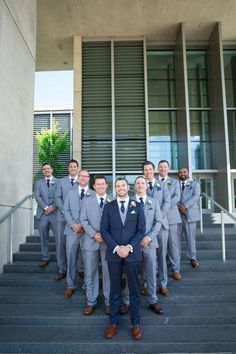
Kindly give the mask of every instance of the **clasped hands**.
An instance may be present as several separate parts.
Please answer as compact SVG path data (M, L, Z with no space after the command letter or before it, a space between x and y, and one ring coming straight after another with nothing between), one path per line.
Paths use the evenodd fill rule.
M105 242L104 241L100 233L101 232L97 232L94 234L94 238L97 242L101 243Z
M186 214L188 210L183 204L180 204L178 207L179 211L183 214Z
M52 206L49 206L49 208L48 206L46 210L44 210L44 215L48 216L48 215L52 214L55 210L56 209Z
M147 236L146 235L140 243L141 248L143 248L147 246L149 246L147 245L151 242L149 237Z
M82 226L82 224L78 223L77 224L73 224L71 227L71 229L72 229L74 233L80 233L84 232L84 230Z
M129 246L126 246L122 245L120 246L119 246L116 252L118 256L122 258L126 258L129 254L129 253L131 250Z

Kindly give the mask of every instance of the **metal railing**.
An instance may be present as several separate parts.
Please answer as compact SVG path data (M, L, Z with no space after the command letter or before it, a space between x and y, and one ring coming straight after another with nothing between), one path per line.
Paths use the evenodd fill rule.
M29 210L31 211L30 226L30 234L34 234L34 206L33 208L34 197L31 193L23 198L14 206L12 206L0 204L1 207L10 207L11 209L6 212L0 219L0 224L1 224L6 220L8 219L7 243L7 262L12 262L13 258L13 224L14 216L15 212L19 209L24 209ZM30 200L30 208L24 207L22 207L22 203L23 204L28 200Z
M202 198L204 197L210 201L216 206L220 209L221 217L221 224L222 252L222 257L224 263L226 260L226 256L225 237L225 227L224 214L228 215L230 218L236 222L236 217L218 203L213 199L205 193L201 193L200 202L200 233L203 234L203 217Z

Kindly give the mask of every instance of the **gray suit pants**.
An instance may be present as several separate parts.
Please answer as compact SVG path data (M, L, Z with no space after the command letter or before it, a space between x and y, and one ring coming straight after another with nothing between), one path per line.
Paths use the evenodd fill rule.
M185 215L181 215L182 221L182 226L186 241L187 249L187 256L189 260L196 260L196 227L197 223L195 222L188 222L187 218Z
M43 260L47 261L50 259L49 252L49 232L50 228L52 229L55 240L56 238L57 231L56 224L56 219L55 221L51 221L49 217L50 216L42 215L40 220L39 221L39 229L41 244L42 261Z
M66 273L66 237L64 232L66 223L62 221L57 221L57 228L56 247L56 253L58 268L58 272L61 273Z
M179 232L179 224L170 224L169 227L168 249L168 253L171 264L171 265L173 272L179 272L180 270L180 255L181 249L180 251Z
M84 253L85 256L84 261L85 269L86 283L86 287L87 305L91 306L95 306L97 304L97 300L99 292L99 267L100 259L101 257L102 269L102 282L104 299L105 305L109 306L110 286L110 280L107 262L105 259L105 252L97 250L98 251L91 251L85 250Z
M168 230L166 230L162 227L160 231L157 236L159 247L158 249L157 247L157 258L159 277L159 287L162 288L166 288L167 286L168 279L167 266L166 260L168 241Z
M67 264L67 273L66 278L67 284L67 288L75 289L76 287L76 283L77 263L79 249L81 246L81 234L74 234L72 235L66 235L66 244Z

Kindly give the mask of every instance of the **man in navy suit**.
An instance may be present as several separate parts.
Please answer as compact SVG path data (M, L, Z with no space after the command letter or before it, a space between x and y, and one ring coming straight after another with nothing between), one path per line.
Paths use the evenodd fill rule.
M141 205L135 201L130 199L128 195L129 189L129 184L125 178L118 178L115 183L115 187L117 198L105 206L103 212L101 222L101 234L107 246L106 255L110 277L110 305L111 307L110 322L105 334L106 338L112 338L116 333L120 317L121 283L123 268L125 267L129 288L131 311L132 333L133 338L137 340L141 338L142 332L139 325L140 319L140 303L139 284L138 277L140 273L140 268L142 256L141 252L140 243L143 239L145 235L145 218L143 209Z

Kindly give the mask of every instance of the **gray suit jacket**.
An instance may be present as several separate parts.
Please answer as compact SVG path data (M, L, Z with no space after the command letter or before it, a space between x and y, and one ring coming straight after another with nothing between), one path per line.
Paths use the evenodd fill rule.
M180 186L178 180L174 179L175 178L168 177L165 183L166 184L170 195L171 205L169 210L167 214L168 223L171 224L175 224L180 223L182 222L180 214L178 208L178 204L180 200L181 195L180 190Z
M82 201L80 198L79 192L78 190L78 185L76 185L77 187L73 188L70 189L66 196L64 203L64 214L66 222L65 233L67 235L74 235L74 233L71 227L74 224L81 223L80 212L81 214L81 209L83 202L87 199L85 198L89 198L93 196L95 192L89 189L87 191Z
M100 226L102 214L103 209L101 209L98 203L96 193L90 197L85 198L84 202L81 209L81 222L85 231L85 235L83 247L84 250L95 251L99 249L106 250L106 243L98 243L94 238L94 234L100 231ZM108 195L105 202L104 200L104 204L108 203L113 199L115 199Z
M187 214L186 214L188 222L196 222L200 220L200 214L198 204L200 196L200 188L199 184L195 181L191 180L188 180L185 186L185 187L184 191L181 191L181 198L179 204L183 204L188 210Z
M78 186L77 182L72 188L72 186L70 182L69 176L66 176L62 178L58 182L55 195L55 201L58 209L57 216L57 221L63 222L64 220L65 222L64 211L64 203L67 195L70 190L78 187Z
M39 220L42 216L47 205L48 206L52 206L56 208L55 199L55 194L56 186L59 180L53 177L49 189L48 187L45 178L40 179L36 182L35 193L35 197L38 204L37 209L36 216ZM55 218L56 214L56 210L54 213L49 216Z
M171 204L170 200L170 196L166 183L164 183L158 180L155 180L155 182L153 190L151 191L149 187L147 189L147 195L156 199L160 202L159 203L162 215L162 224L165 229L168 229L169 227L168 221L167 218L167 213L170 208Z
M159 232L162 226L162 216L159 203L157 199L147 196L144 208L144 212L145 216L146 224L145 236L147 236L152 240L147 247L157 248L158 246L157 235Z

